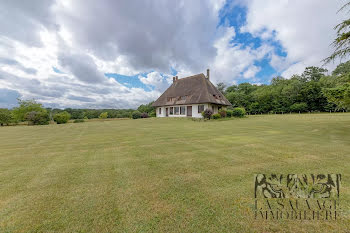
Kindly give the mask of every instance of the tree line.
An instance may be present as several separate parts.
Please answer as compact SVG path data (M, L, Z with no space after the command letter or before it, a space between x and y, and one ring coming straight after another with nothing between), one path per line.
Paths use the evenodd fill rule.
M71 119L76 123L82 122L85 120L97 118L105 119L108 118L144 118L151 117L155 116L155 108L151 106L153 102L144 105L140 105L137 110L133 109L79 109L67 108L63 109L51 108L44 108L42 104L39 103L34 100L24 100L18 99L18 107L11 109L0 109L0 125L13 125L17 124L21 122L26 122L30 125L43 125L48 124L52 121L58 124L62 124L66 123Z
M226 87L223 83L219 83L217 87L233 105L233 107L244 107L249 114L270 113L305 112L314 112L345 111L350 109L350 61L339 65L329 76L326 69L319 67L307 67L301 75L294 75L288 79L281 77L276 77L272 79L269 85L256 85L248 83L243 83Z

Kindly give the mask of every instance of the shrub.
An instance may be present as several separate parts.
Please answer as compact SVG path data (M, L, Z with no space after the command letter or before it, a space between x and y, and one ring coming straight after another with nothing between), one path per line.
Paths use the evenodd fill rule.
M86 116L82 119L86 120L90 119Z
M207 119L210 119L213 113L214 112L210 109L206 109L202 112L202 116Z
M244 117L246 113L245 109L243 108L242 108L236 107L238 108L234 108L232 114L232 116L237 117Z
M227 111L223 109L222 108L219 112L220 116L223 118L225 118L227 115Z
M303 112L307 111L307 104L305 103L294 103L294 104L290 106L290 110L293 112Z
M71 117L71 115L67 112L66 111L59 113L55 114L53 120L54 118L54 121L58 124L64 124L68 122Z
M134 111L132 114L132 118L134 119L138 119L141 118L141 113L138 111Z
M232 117L233 113L233 111L231 110L227 110L226 113L227 118L228 117Z
M85 122L84 119L77 119L72 122L74 123L80 123Z
M26 113L25 118L28 122L28 124L37 125L45 125L49 124L50 119L48 114L45 110L45 112L39 112L34 111Z
M99 116L100 119L107 119L108 117L108 112L102 112Z
M141 118L148 118L149 117L148 113L144 112L141 114Z
M155 111L151 111L149 115L149 117L156 117L156 112Z
M3 126L4 124L9 125L9 123L13 122L13 116L10 110L6 109L0 109L0 125Z
M221 115L218 113L214 114L212 116L213 119L217 119L221 118Z

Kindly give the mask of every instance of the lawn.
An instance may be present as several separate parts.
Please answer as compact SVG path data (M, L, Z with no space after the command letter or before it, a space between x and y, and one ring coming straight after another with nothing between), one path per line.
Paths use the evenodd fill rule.
M39 126L0 127L0 232L281 232L340 232L350 228L350 113L329 114L261 115L240 119L200 122L189 119L151 119L98 121L75 124ZM344 213L341 219L332 221L254 220L254 177L256 173L342 173L341 205Z

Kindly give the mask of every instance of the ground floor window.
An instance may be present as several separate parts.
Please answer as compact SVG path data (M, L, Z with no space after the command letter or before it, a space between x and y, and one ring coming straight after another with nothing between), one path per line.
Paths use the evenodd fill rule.
M173 107L170 107L170 115L173 115L174 111L173 113Z
M175 115L179 115L179 107L174 107L174 109Z
M198 105L198 113L202 113L204 110L204 105Z
M159 113L161 116L161 108L159 108Z
M180 109L180 115L185 115L185 106L181 106Z

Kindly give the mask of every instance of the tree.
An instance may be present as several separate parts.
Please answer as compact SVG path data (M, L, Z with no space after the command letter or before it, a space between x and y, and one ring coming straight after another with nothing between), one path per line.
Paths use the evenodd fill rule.
M27 113L32 112L46 112L46 111L42 106L42 104L38 103L34 100L24 100L18 99L18 101L19 107L14 108L13 111L12 110L15 120L20 121L25 121L25 117Z
M40 112L34 111L30 111L32 112L27 112L25 116L25 120L29 121L28 122L28 124L35 125L45 125L49 124L49 116L47 112L45 111L38 111Z
M345 83L347 84L337 86L337 87L325 89L324 88L323 92L327 98L329 102L333 103L337 105L337 109L346 109L350 110L350 83Z
M217 88L220 92L224 94L225 92L225 90L227 86L222 82L221 82L217 84Z
M99 117L101 119L107 119L108 117L108 112L104 112L100 114Z
M302 77L306 79L308 81L318 81L325 75L324 73L328 72L328 70L323 68L311 66L312 67L306 67L304 73L303 71Z
M339 76L339 75L343 75L349 73L350 73L350 61L347 61L347 62L339 64L336 68L332 73L332 75Z
M147 113L149 117L150 116L154 116L156 115L155 111L155 107L154 107L151 105L155 102L153 101L145 105L143 105L143 104L138 107L137 110L138 111L141 113Z
M70 119L71 118L71 114L66 111L63 111L63 112L55 114L53 120L54 118L54 121L58 124L63 124L67 123Z
M134 111L132 114L132 118L134 119L138 119L141 118L141 113L138 111Z
M303 112L307 111L307 104L305 103L294 103L294 104L290 106L290 110L293 112Z
M350 19L347 19L342 22L334 27L334 30L336 30L337 36L335 40L333 41L332 45L335 49L332 55L331 55L325 59L324 60L325 64L335 60L336 58L340 58L341 59L345 58L349 55L350 51L350 46L349 48L350 42ZM337 12L339 12L344 10L350 6L350 2L348 2Z
M8 125L13 121L13 117L11 111L7 109L0 109L0 125L3 126L4 124Z

